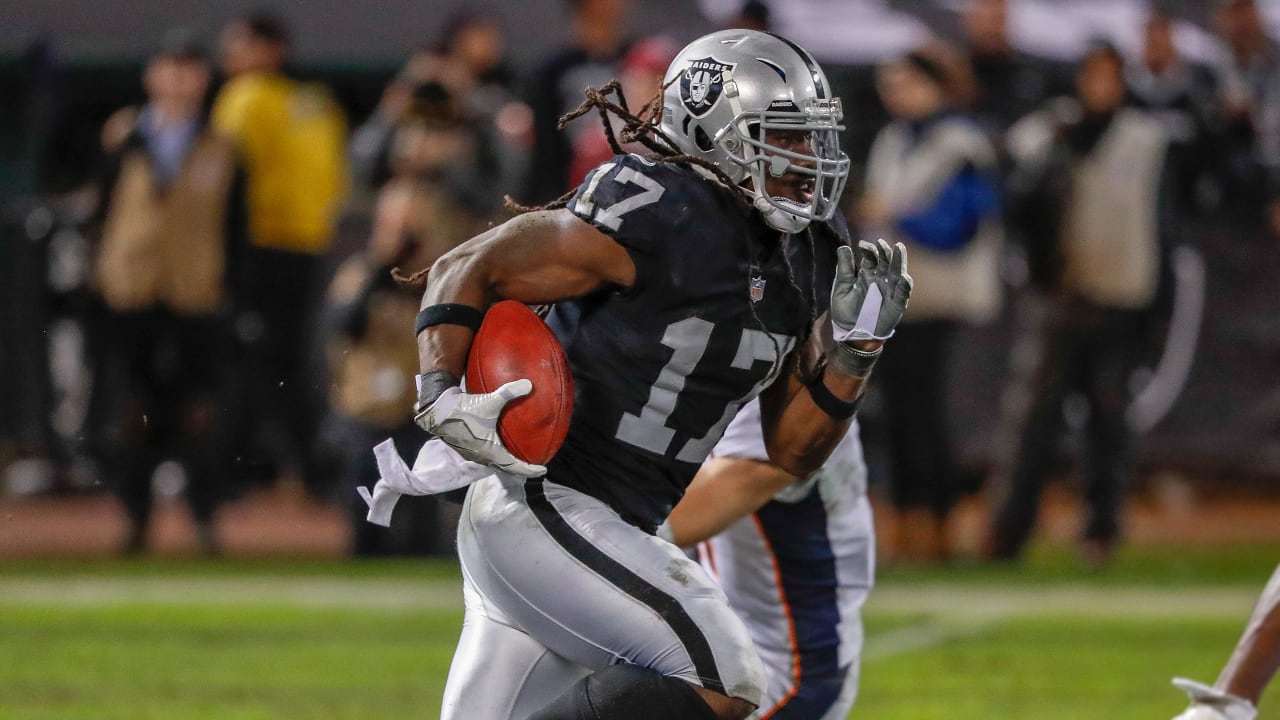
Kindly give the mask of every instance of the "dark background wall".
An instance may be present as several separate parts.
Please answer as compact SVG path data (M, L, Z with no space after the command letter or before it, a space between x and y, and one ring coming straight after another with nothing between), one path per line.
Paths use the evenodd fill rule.
M436 38L445 20L460 8L490 11L502 18L512 42L513 59L519 64L533 61L568 37L563 21L565 0L509 0L502 2L451 0L374 0L366 2L343 0L92 0L6 0L0 4L0 54L13 54L42 32L57 37L62 51L73 57L141 58L167 27L182 26L211 33L228 20L250 9L270 9L289 21L295 32L297 56L302 63L392 63L398 61L416 45ZM664 29L689 40L710 27L695 2L688 0L642 0L634 2L629 20L637 34Z

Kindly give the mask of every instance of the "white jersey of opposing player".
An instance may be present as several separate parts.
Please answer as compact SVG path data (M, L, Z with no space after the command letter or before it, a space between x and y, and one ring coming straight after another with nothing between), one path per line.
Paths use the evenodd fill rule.
M699 560L720 583L736 613L742 618L766 668L766 699L752 718L836 720L845 718L856 699L859 659L863 643L861 608L873 585L875 552L872 514L866 495L866 469L856 421L821 470L780 492L758 512L740 521L699 548ZM713 452L713 457L734 457L767 461L757 401L751 402L740 411Z

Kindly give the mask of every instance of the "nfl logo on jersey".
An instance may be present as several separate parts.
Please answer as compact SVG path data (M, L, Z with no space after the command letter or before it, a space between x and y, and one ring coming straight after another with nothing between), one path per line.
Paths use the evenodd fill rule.
M760 302L763 298L766 282L763 277L755 277L750 280L749 298L753 302Z

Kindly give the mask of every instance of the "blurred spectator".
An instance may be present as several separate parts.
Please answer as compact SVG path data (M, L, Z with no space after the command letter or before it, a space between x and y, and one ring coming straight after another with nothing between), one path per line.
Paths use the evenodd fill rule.
M491 214L500 207L503 193L513 188L525 172L532 131L531 111L514 97L512 76L505 63L505 39L495 18L466 10L449 20L439 43L417 51L385 91L376 112L351 136L350 152L354 179L366 187L378 187L390 177L391 138L398 122L410 108L416 96L442 88L452 96L476 132L476 144L473 162L469 163L469 176L457 178L468 187L464 199L480 212Z
M273 16L254 14L227 25L222 36L222 63L228 80L213 104L213 125L235 141L246 168L251 251L247 253L236 330L247 351L242 400L250 404L238 426L245 433L263 432L277 470L293 480L318 481L308 463L319 417L319 395L309 363L314 350L311 329L322 282L323 258L331 243L346 184L344 119L326 87L300 83L281 74L291 43L283 23Z
M896 514L886 537L889 556L913 562L943 559L949 555L946 521L955 499L955 472L948 430L947 377L954 333L961 323L989 321L997 314L1000 296L998 271L1002 232L999 216L998 165L995 152L980 128L959 109L968 88L963 60L940 45L915 50L879 69L877 81L882 100L894 119L875 139L868 163L865 194L858 206L863 229L907 246L916 287L910 309L886 353L891 355L878 373L877 385L885 397L889 448L893 471L891 495Z
M423 48L414 53L401 71L386 87L376 108L366 121L353 131L348 148L352 180L358 188L378 188L390 178L389 155L391 139L396 126L412 102L414 93L422 83L436 78L442 60L433 48Z
M1219 29L1228 50L1226 62L1218 69L1219 102L1224 126L1222 146L1219 151L1224 205L1228 218L1247 227L1254 226L1265 219L1262 210L1276 189L1269 188L1266 162L1269 154L1271 166L1280 166L1280 116L1280 106L1269 113L1268 101L1279 101L1274 88L1280 63L1280 52L1267 35L1255 0L1221 0L1216 17Z
M229 259L244 241L242 197L233 145L206 127L201 112L212 74L206 57L198 47L182 39L168 45L148 63L144 76L147 104L115 113L102 131L111 166L101 195L105 210L94 281L107 309L105 340L95 389L111 407L110 451L104 460L128 513L129 532L123 549L131 554L144 550L152 503L152 477L160 461L181 459L186 475L185 491L203 551L213 553L219 549L213 519L225 471L225 372L229 334L226 285Z
M622 92L632 112L639 113L660 94L664 75L668 66L680 49L680 45L666 36L652 36L634 43L619 64L619 80ZM612 157L614 153L604 133L598 131L573 134L573 153L569 176L571 185L575 186L581 183L589 171ZM621 146L625 152L640 152L645 150L638 142ZM598 115L591 113L579 120L598 128ZM617 117L611 115L609 119L616 138L622 123ZM661 112L660 104L645 117L657 120L656 114Z
M1144 41L1140 61L1130 65L1127 72L1128 87L1132 104L1144 110L1161 125L1169 142L1169 175L1173 194L1170 200L1188 209L1202 206L1200 187L1213 162L1212 123L1212 98L1213 80L1207 69L1190 65L1181 58L1173 40L1171 18L1154 13L1147 21L1144 30Z
M501 208L503 195L515 188L526 173L533 139L533 117L530 107L518 99L514 91L515 80L505 61L506 40L496 20L486 15L462 13L448 25L442 46L453 63L463 69L456 84L446 84L446 88L459 99L461 112L478 131L476 159L478 168L474 209L490 215Z
M1267 92L1280 63L1276 45L1267 36L1264 24L1255 0L1221 0L1218 5L1217 23L1228 51L1226 63L1220 69L1222 73L1221 86L1225 113L1230 117L1248 117L1256 111L1260 100Z
M422 432L413 421L418 352L412 329L421 296L420 288L401 288L392 278L392 268L427 268L435 259L481 230L483 221L455 200L447 181L449 170L474 152L472 131L456 105L442 89L435 102L417 101L403 117L392 139L392 179L383 186L377 200L374 225L368 248L342 264L330 288L327 313L331 335L329 354L333 380L330 402L331 412L324 425L323 437L341 469L340 496L349 508L353 531L353 552L358 555L406 554L440 549L436 499L424 496L399 511L389 529L365 522L367 507L356 493L356 486L371 486L379 478L371 447L387 437L395 438L397 447L409 449L421 446Z
M968 0L962 12L962 26L976 85L972 114L992 137L998 137L1019 118L1032 111L1049 96L1052 73L1046 63L1014 49L1008 38L1008 0Z
M559 118L579 105L586 87L602 87L617 75L619 61L629 48L623 34L623 23L629 0L566 0L572 14L571 27L574 37L570 46L553 55L531 79L528 99L533 111L534 133L533 153L523 192L516 200L528 204L540 204L556 198L572 188L569 176L574 147L579 134L600 132L599 127L588 123L575 123L565 133L556 128Z
M1033 529L1044 484L1055 467L1059 437L1064 425L1064 399L1073 392L1082 395L1088 410L1083 426L1081 469L1088 512L1083 532L1082 560L1091 566L1107 563L1120 536L1123 498L1131 467L1132 433L1125 419L1131 376L1136 364L1146 313L1156 297L1163 236L1171 226L1168 203L1162 204L1162 174L1167 142L1159 124L1139 111L1125 107L1124 61L1113 47L1102 45L1091 50L1078 65L1076 98L1059 100L1019 122L1008 134L1016 171L1010 182L1012 213L1046 303L1037 324L1014 350L1014 377L1006 398L1013 459L997 486L998 496L987 549L994 558L1018 558Z

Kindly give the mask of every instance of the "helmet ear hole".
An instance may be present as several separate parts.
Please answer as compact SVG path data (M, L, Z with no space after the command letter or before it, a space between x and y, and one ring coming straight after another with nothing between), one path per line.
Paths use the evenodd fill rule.
M694 140L697 147L704 152L709 152L713 147L713 143L711 139L702 127L699 124L695 129L694 136Z

